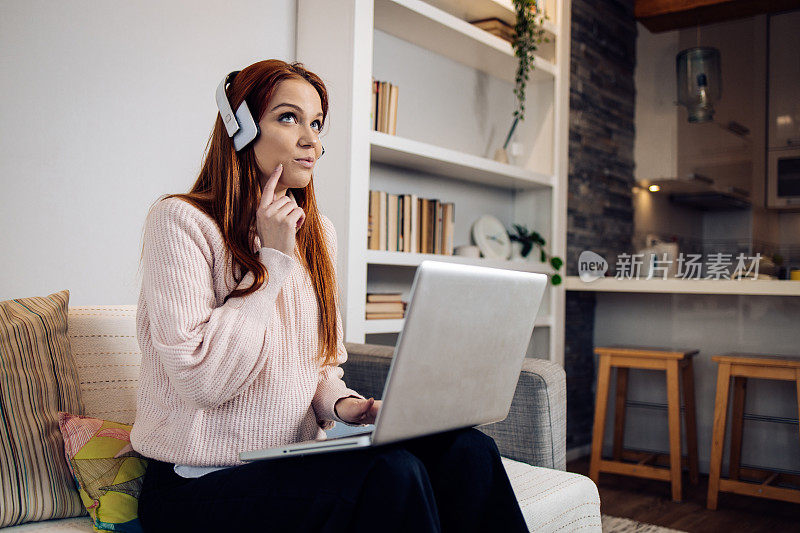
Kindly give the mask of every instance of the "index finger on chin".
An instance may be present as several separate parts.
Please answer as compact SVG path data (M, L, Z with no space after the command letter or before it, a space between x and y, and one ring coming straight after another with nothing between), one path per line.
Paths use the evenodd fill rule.
M271 204L274 200L274 193L278 182L282 173L283 168L282 163L272 172L269 178L265 185L264 192L262 196L262 204L265 200L267 205Z

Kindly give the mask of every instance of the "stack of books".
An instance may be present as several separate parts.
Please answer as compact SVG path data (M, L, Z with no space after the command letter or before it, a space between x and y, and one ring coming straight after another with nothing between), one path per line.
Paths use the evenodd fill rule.
M388 82L376 80L373 76L372 81L372 97L370 118L372 123L372 129L377 131L394 135L396 134L397 107L399 87Z
M404 318L405 310L408 303L401 301L402 293L367 293L366 312L366 320L377 319L400 319Z
M455 216L455 205L451 202L442 202L438 199L419 198L412 194L391 194L384 191L370 190L367 245L369 250L378 250L447 255L453 255L453 247Z
M472 21L470 23L507 41L513 43L516 33L514 26L512 26L497 18L491 18L487 19L484 19Z

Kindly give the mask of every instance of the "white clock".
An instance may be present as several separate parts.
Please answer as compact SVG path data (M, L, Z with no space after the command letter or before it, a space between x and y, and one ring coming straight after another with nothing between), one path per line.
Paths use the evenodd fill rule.
M505 228L501 222L497 218L490 215L484 215L474 222L471 230L473 239L482 253L484 257L491 259L508 259L511 253L511 241Z

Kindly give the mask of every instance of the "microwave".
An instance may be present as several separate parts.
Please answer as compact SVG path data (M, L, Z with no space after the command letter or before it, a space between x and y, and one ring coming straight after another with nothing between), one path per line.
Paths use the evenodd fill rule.
M795 209L800 210L800 147L790 147L792 148L769 149L767 153L767 207L779 209Z

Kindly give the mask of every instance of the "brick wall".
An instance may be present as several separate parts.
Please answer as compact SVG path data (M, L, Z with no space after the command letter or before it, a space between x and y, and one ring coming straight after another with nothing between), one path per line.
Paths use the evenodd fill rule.
M630 252L633 233L633 209L631 188L634 182L633 144L634 138L634 73L637 29L633 14L633 0L572 0L571 43L567 254L567 275L577 275L577 259L582 250L592 250L607 259L612 275L617 253ZM567 377L567 449L591 443L594 401L594 375L593 336L595 297L592 292L568 291L566 299L565 366Z

